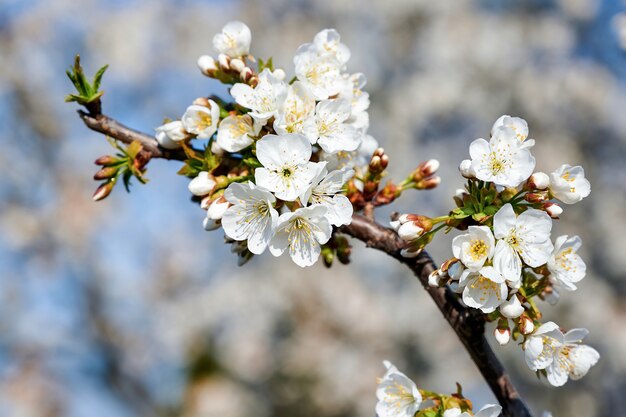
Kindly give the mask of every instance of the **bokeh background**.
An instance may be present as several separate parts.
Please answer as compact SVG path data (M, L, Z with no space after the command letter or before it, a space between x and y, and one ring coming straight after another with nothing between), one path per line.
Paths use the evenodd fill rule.
M176 118L195 97L225 92L223 87L200 75L195 65L197 55L212 53L211 38L230 19L244 20L253 30L253 54L273 58L291 74L294 50L324 27L336 27L352 51L349 70L366 73L371 101L371 132L392 157L391 175L399 179L420 161L433 157L442 161L442 186L431 192L408 193L393 208L435 216L452 208L451 194L463 184L456 170L472 139L487 135L494 120L503 113L523 117L529 121L539 169L550 172L564 162L584 166L592 184L592 197L567 208L554 233L582 235L588 274L577 293L565 294L555 308L543 303L546 318L567 327L587 327L592 331L588 341L602 353L602 361L581 381L549 389L526 368L519 347L495 348L533 411L552 410L555 417L619 416L626 410L626 236L626 16L619 0L442 1L424 0L347 1L244 1L0 0L0 417L111 417L139 416L240 417L346 417L374 415L375 378L383 373L382 359L393 361L424 388L451 393L457 380L477 406L494 399L463 348L415 279L392 260L356 244L352 266L299 268L287 260L263 256L238 269L219 232L207 233L202 227L203 212L189 202L186 179L175 175L179 163L151 161L146 186L135 185L130 195L119 189L101 203L92 203L94 159L112 150L102 137L86 129L63 98L72 88L64 73L79 52L90 75L105 62L111 66L104 78L104 112L131 126L150 133L166 117ZM430 253L439 261L450 255L449 236L436 241ZM389 213L383 210L377 215L384 223Z

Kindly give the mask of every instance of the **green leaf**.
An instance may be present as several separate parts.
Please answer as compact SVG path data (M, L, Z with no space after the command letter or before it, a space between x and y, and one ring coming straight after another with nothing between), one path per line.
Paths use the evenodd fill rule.
M109 65L107 64L99 69L95 75L94 78L93 85L94 91L98 91L101 83L101 80L103 76Z
M491 205L484 208L483 212L488 215L491 216L496 215L494 214L498 211L498 207L496 206Z
M70 94L65 97L65 102L77 102L82 105L86 105L100 99L104 92L99 90L102 77L109 65L106 65L98 70L93 79L93 83L91 83L87 80L80 62L80 56L76 55L73 67L66 71L68 77L76 89L79 94Z

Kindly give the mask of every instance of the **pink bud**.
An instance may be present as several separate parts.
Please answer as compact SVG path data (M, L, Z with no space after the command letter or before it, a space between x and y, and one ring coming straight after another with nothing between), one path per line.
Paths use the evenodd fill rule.
M533 321L526 315L522 315L519 320L518 325L521 333L526 335L531 334L534 330L535 327Z
M556 219L558 219L561 214L562 214L563 210L557 203L547 202L543 205L543 209L549 214L551 218Z
M424 229L418 225L414 222L409 222L402 224L398 230L398 235L404 240L408 241L412 241L418 238L423 235Z
M527 183L529 189L534 190L545 190L549 187L550 181L549 176L542 172L537 172L532 174Z
M497 342L501 345L505 345L509 343L511 336L511 332L509 328L508 327L506 328L496 328L494 332L494 336Z

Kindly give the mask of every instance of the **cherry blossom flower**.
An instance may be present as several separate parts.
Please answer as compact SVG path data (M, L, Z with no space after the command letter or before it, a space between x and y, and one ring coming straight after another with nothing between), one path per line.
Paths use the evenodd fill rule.
M306 137L300 134L292 134L276 135L268 134L256 143L257 157L263 167L255 169L255 176L256 184L275 193L276 197L286 201L293 201L305 192L318 172L318 163L309 162L312 152L311 145Z
M460 259L464 266L471 271L477 271L481 269L486 261L493 257L495 242L493 235L490 228L486 226L469 226L468 233L458 236L453 239L452 246L454 256Z
M277 133L281 134L292 133L300 133L305 135L313 145L317 140L317 131L314 118L316 105L315 99L308 89L300 82L296 80L288 89L285 100L281 103L278 114L273 126Z
M326 217L328 209L321 205L314 205L308 207L300 208L292 212L287 212L280 215L273 239L271 239L269 248L271 253L275 256L281 256L288 248L291 259L300 267L305 267L313 265L318 259L321 252L321 245L327 243L331 236L332 228Z
M573 167L567 164L565 164L550 174L550 191L554 197L566 204L573 204L579 202L590 194L590 182L585 178L584 169L578 165Z
M354 170L346 168L328 173L324 165L320 164L322 168L318 174L313 180L312 184L300 198L303 205L314 204L318 204L327 207L328 211L326 217L331 225L339 226L351 223L353 211L353 206L349 199L341 193L343 186L354 174Z
M285 83L274 75L270 70L266 68L258 76L259 79L258 84L254 88L246 84L240 83L234 84L230 91L231 95L239 105L252 110L248 114L258 121L263 123L273 116L277 116L279 106L284 100L287 94L287 88Z
M580 256L576 253L582 244L581 239L577 236L568 237L566 234L556 239L553 252L547 264L548 268L552 275L552 277L559 285L567 290L572 291L577 289L575 284L584 278L586 273L586 265Z
M239 21L233 21L228 23L223 27L222 32L215 35L213 39L213 46L219 53L227 55L233 58L238 58L249 54L249 52L251 41L251 31L247 25Z
M324 56L329 55L337 59L340 64L342 65L346 64L350 57L350 50L346 45L340 42L340 34L334 29L324 29L314 36L314 40L312 44L306 44L309 48L313 47L316 53L320 56Z
M187 132L194 134L200 139L208 139L216 132L219 120L220 112L219 106L212 100L208 100L209 107L198 105L189 106L182 117L182 122L184 127Z
M512 319L520 317L523 312L524 312L524 308L521 304L520 300L516 295L512 295L510 299L503 302L499 307L499 309L502 315L507 318Z
M318 137L317 143L326 153L335 153L343 151L354 151L360 146L360 136L353 125L345 123L350 116L350 103L346 100L337 99L333 100L322 100L317 104L315 118Z
M496 244L493 263L509 282L517 282L521 277L522 266L520 256L526 264L532 267L539 267L548 261L553 248L550 238L552 223L551 217L543 211L535 209L529 209L517 216L510 204L506 204L494 215L493 222L494 237L498 240Z
M505 279L500 272L491 266L487 266L476 272L468 270L463 271L459 283L459 285L464 287L462 297L465 304L470 307L479 309L485 313L492 313L501 304L506 300L508 289Z
M221 221L225 234L232 239L238 241L247 240L247 247L253 254L261 254L267 247L278 222L278 213L273 206L276 200L273 194L251 183L231 183L224 193L224 198L232 205L223 213Z
M317 100L324 100L339 93L344 85L344 80L341 73L341 63L335 56L329 55L318 55L316 49L310 47L308 43L299 48L294 58L295 72L296 76L311 92Z
M376 394L378 401L376 405L376 414L380 417L413 417L420 407L422 403L422 397L415 383L403 373L398 370L395 366L388 361L382 362L387 369L385 374L379 381Z
M524 119L516 117L512 117L508 115L504 115L497 119L492 128L491 133L493 137L494 133L501 127L506 127L511 129L514 131L515 135L518 140L521 147L528 148L532 147L535 143L534 139L528 139L529 130L527 122Z
M160 146L167 149L176 149L181 147L180 142L190 137L189 133L185 129L181 121L172 121L156 128L156 139Z
M535 159L528 149L520 146L514 130L506 127L498 127L494 132L489 142L482 138L474 140L470 145L471 168L479 180L492 182L498 185L509 187L516 187L531 176L535 166Z
M223 149L229 152L237 152L249 146L254 142L253 137L257 136L262 126L250 116L246 115L232 115L227 117L220 123L217 135L217 144Z
M573 329L563 334L555 322L547 322L538 328L528 339L524 344L525 356L528 365L531 370L536 371L544 369L547 375L548 382L554 386L563 386L569 378L576 380L582 378L599 359L600 355L596 350L579 342L589 333L586 329Z

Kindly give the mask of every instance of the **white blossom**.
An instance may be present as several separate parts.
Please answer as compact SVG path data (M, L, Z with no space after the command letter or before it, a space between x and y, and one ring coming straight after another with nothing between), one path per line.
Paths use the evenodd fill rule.
M505 317L511 319L518 318L524 312L524 308L516 295L512 295L510 299L503 302L499 307L501 314Z
M230 207L230 203L226 200L224 196L220 196L220 197L214 200L209 206L207 210L207 218L214 220L221 220L226 210Z
M354 175L354 170L347 168L333 171L329 173L325 167L325 163L322 163L320 173L313 179L312 184L300 198L303 205L314 204L318 204L327 207L328 210L326 216L331 225L339 226L351 223L353 211L353 206L349 199L341 193L344 184Z
M514 131L506 127L498 127L488 142L482 138L474 140L470 145L471 168L477 179L508 187L516 187L531 176L535 166L535 159L527 148L521 147Z
M370 135L364 135L361 139L361 143L357 150L351 152L343 151L332 154L321 151L320 159L327 162L327 169L332 170L340 169L346 167L354 168L358 172L362 171L366 167L374 152L378 147L378 141Z
M256 184L275 193L276 197L286 201L293 201L305 192L318 172L318 163L309 162L312 152L311 145L306 137L300 134L291 134L277 135L267 134L256 143L257 157L263 167L255 169L255 176Z
M197 196L203 196L208 194L212 191L216 184L214 177L207 172L203 171L190 181L188 187L189 191L193 194Z
M545 369L547 376L548 382L554 386L563 386L569 378L576 380L582 378L599 359L600 355L596 350L579 342L589 333L586 329L573 329L564 334L554 322L547 322L538 328L527 340L524 345L526 361L531 370L535 371Z
M230 91L231 95L239 105L252 110L248 114L256 120L263 123L273 116L277 116L280 103L284 102L287 92L287 88L285 83L274 75L270 70L266 68L258 75L258 84L253 88L246 84L240 83L234 84Z
M567 290L572 291L577 289L575 284L584 278L586 273L586 265L580 256L576 253L582 244L581 239L577 236L568 237L566 234L556 239L553 251L547 265L552 277L559 285Z
M219 106L212 100L208 100L209 107L198 105L190 105L182 117L182 122L186 131L196 135L200 139L208 139L214 134L217 129L220 113Z
M464 287L462 297L465 304L470 307L479 309L485 313L492 313L501 304L506 300L508 289L505 279L493 266L487 266L476 272L468 270L463 271L460 280L459 285Z
M217 144L223 149L229 152L237 152L249 146L254 142L253 137L257 136L262 126L250 116L246 115L230 115L221 121L217 135Z
M422 403L422 397L415 383L403 373L398 370L395 366L388 361L383 362L387 370L385 374L379 381L376 394L378 401L376 405L376 414L380 417L413 417L420 407Z
M590 182L585 178L584 169L580 166L572 166L565 164L550 174L550 191L554 197L566 204L573 204L579 202L590 194Z
M247 25L239 21L233 21L228 23L223 27L222 32L215 35L213 39L213 46L219 53L228 55L232 58L238 58L249 54L249 52L251 41L251 31Z
M333 100L323 100L318 103L316 107L315 120L315 125L317 129L318 144L326 153L335 153L343 151L354 151L360 146L360 136L354 126L346 122L350 116L350 104L347 100L337 99Z
M296 76L311 92L317 100L324 100L339 93L343 87L345 81L342 76L341 71L341 64L337 57L330 55L318 55L316 49L310 47L310 44L304 44L298 50L294 58L295 72Z
M350 59L350 50L346 45L340 42L340 34L334 29L324 29L315 35L312 46L317 54L320 56L325 56L329 55L337 59L340 64L344 64Z
M502 408L500 405L487 404L474 414L472 415L475 417L496 417L501 414ZM462 412L460 408L450 408L443 413L443 417L473 417L470 413L466 412Z
M452 243L453 255L461 260L465 267L472 271L477 271L481 269L486 261L491 259L493 255L495 246L495 241L490 228L486 226L469 226L468 233L455 237Z
M281 134L292 133L300 133L305 135L313 145L317 139L317 129L315 125L315 108L316 106L315 99L308 89L301 82L297 81L288 87L286 97L279 107L278 116L275 121L273 126L277 133Z
M506 127L513 130L518 141L521 147L529 148L535 145L534 139L528 139L529 130L527 122L524 119L516 117L512 117L508 115L504 115L497 119L492 128L491 133L493 137L494 133L501 127Z
M276 200L273 194L257 186L251 182L247 183L231 183L224 193L224 197L231 205L224 213L221 221L226 235L234 240L239 241L247 240L247 247L253 254L260 254L266 249L278 222L278 213L273 206Z
M287 212L280 215L279 220L274 236L270 242L270 252L275 256L281 256L287 249L292 260L300 267L312 266L318 259L321 252L321 245L327 243L331 236L332 228L326 217L328 209L320 205L314 205L309 207L299 208L293 212Z
M494 235L497 240L493 263L509 282L515 283L520 280L522 267L520 256L526 264L533 268L545 264L548 260L553 248L550 236L552 220L543 210L529 209L517 216L510 204L506 204L494 215L493 222Z
M189 133L185 129L181 121L172 121L156 128L156 139L160 146L167 149L176 149L181 146L179 142L189 138Z

